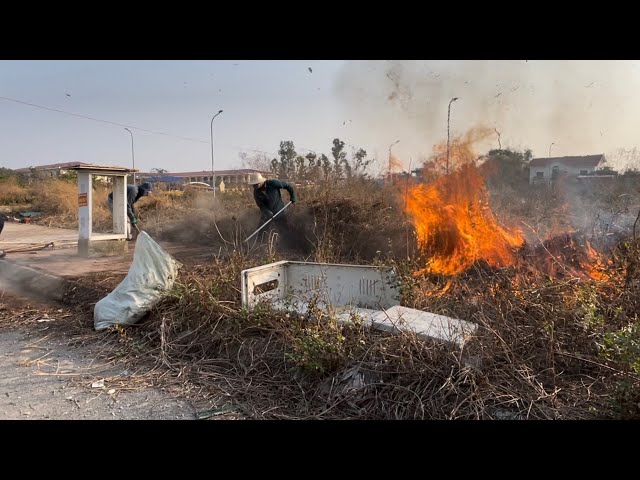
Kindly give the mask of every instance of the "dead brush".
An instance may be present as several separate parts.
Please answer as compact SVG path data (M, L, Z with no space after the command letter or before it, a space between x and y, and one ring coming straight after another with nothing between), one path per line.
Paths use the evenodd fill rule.
M399 274L403 305L474 322L481 328L463 350L408 334L391 335L369 330L356 318L348 324L339 324L330 310L316 308L308 316L274 310L267 304L248 312L240 307L240 271L257 265L264 259L275 262L282 254L265 232L266 250L243 250L237 246L244 229L249 233L255 205L239 203L236 210L210 212L210 217L188 218L179 231L191 234L190 241L208 242L219 252L209 264L182 270L171 294L153 310L146 322L101 336L117 352L137 356L136 363L171 387L197 397L221 396L241 405L246 416L263 419L551 419L639 418L640 385L637 316L640 306L640 284L635 266L637 248L623 243L612 254L609 277L595 282L567 274L561 279L547 276L525 257L511 267L499 269L478 263L459 276L414 275L427 259L412 254L406 262L406 228L399 206L381 192L364 189L362 196L355 199L324 191L307 201L305 213L316 221L313 258L325 261L372 261L393 266ZM249 213L246 226L242 223L241 210ZM191 206L185 212L207 212Z
M210 192L187 191L181 195L177 195L162 201L163 205L159 208L159 204L150 203L146 206L141 206L145 227L152 236L157 239L187 244L212 246L217 253L246 250L247 245L243 245L242 241L251 229L251 207L247 204L247 199L240 195L224 195L214 203Z
M222 395L241 405L245 414L253 418L306 419L550 419L639 418L640 385L633 347L637 331L631 328L640 309L640 286L635 273L626 281L632 250L621 248L613 257L610 276L598 282L566 275L562 280L547 276L525 257L511 268L495 269L479 263L459 276L413 275L425 260L416 255L406 259L406 228L400 215L374 216L380 209L374 192L367 199L349 202L337 195L309 201L309 212L317 222L314 258L325 261L344 261L372 257L376 263L394 266L400 277L403 305L478 323L480 330L462 351L445 344L424 340L410 334L390 335L366 329L356 319L348 324L337 324L332 312L320 308L307 315L275 311L265 304L250 312L240 308L240 271L257 265L263 252L236 249L241 227L232 216L218 216L203 232L225 238L219 244L226 254L216 256L211 264L182 272L172 294L155 309L147 322L129 330L138 343L126 343L159 372L168 372L162 380L207 396ZM396 226L401 234L400 255L387 245ZM375 252L361 251L351 244L358 240L374 240ZM265 252L267 261L277 261L279 252L275 248Z
M18 205L30 203L33 199L33 192L27 187L21 184L16 177L12 176L0 179L0 205Z
M407 221L398 192L388 192L372 183L359 184L356 186L346 185L344 192L328 194L322 191L308 202L308 217L307 239L314 247L316 261L327 262L347 261L353 263L370 262L381 254L386 257L398 258L407 257L407 252L413 253L417 250L413 228L407 229Z
M560 281L548 278L536 270L522 266L497 271L488 276L469 274L453 280L445 296L436 295L439 288L426 279L420 281L413 287L420 292L410 297L413 306L476 322L484 327L469 349L469 354L483 359L484 366L496 361L494 372L510 382L517 382L521 388L511 390L516 395L510 400L521 406L528 403L532 409L543 407L535 402L541 395L554 401L537 414L532 414L529 408L516 412L525 418L546 418L553 411L554 418L587 418L593 415L607 416L612 412L610 403L618 401L611 397L621 377L636 383L635 376L624 363L614 364L606 360L600 347L602 339L607 333L617 332L635 318L634 313L639 305L632 288L622 288L623 277L620 272L606 281L584 281L575 277Z
M136 206L144 223L144 228L151 232L156 232L161 230L180 221L190 214L195 209L192 199L180 191L159 191L150 196L140 199Z
M625 364L619 357L604 354L604 335L618 335L621 341L609 341L609 345L627 345L625 329L640 306L638 287L620 294L620 275L606 282L554 281L519 266L498 270L479 270L444 281L436 277L416 278L400 270L402 280L412 278L403 291L406 305L472 321L482 326L477 336L460 351L448 345L424 340L410 334L390 335L368 330L357 319L347 324L337 324L330 311L320 308L307 315L275 311L265 304L249 312L241 309L238 280L241 270L254 265L252 258L238 253L232 257L215 259L213 264L182 272L172 295L157 306L148 322L130 330L129 347L171 373L162 378L177 388L188 383L190 392L201 391L201 395L222 395L241 405L245 414L251 418L308 419L487 419L500 418L545 419L634 418L631 399L637 394L638 377L631 363ZM448 284L447 295L436 294Z
M73 180L51 178L37 180L29 185L21 187L25 193L25 198L29 198L31 209L44 213L44 216L35 218L37 222L51 227L68 228L77 228L78 214L78 190L77 183ZM93 191L93 226L96 231L109 231L112 225L112 218L107 205L107 196L110 191L107 186L97 185Z
M640 376L637 370L637 313L640 309L640 284L635 276L625 286L625 251L614 256L613 275L604 281L587 281L577 278L551 279L527 263L497 270L480 265L457 277L414 276L418 260L394 262L402 285L403 305L475 322L482 327L462 351L448 345L421 339L412 334L391 335L369 330L356 318L349 324L338 324L330 310L319 308L305 315L276 311L264 304L249 312L241 309L239 272L256 265L256 259L237 250L206 265L183 269L171 294L153 310L148 319L137 325L101 334L89 333L86 323L75 325L74 339L99 338L109 359L127 359L138 373L133 386L160 382L174 391L198 398L223 398L241 406L246 417L272 419L550 419L639 418Z

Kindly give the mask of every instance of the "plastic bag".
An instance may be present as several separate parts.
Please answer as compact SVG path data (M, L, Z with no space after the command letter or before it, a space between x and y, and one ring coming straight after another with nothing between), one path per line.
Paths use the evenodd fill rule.
M180 264L167 253L145 232L141 232L137 239L132 264L126 277L108 296L102 299L94 307L94 330L103 330L115 324L131 325L140 320L166 293L174 284Z

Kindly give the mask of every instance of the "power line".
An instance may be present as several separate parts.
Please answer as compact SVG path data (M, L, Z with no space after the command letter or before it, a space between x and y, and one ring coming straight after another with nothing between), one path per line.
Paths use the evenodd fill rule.
M186 137L179 136L157 131L150 130L139 127L96 118L88 116L65 111L44 106L0 96L0 99L3 100L26 105L47 110L65 114L82 118L103 123L134 129L145 132L160 135L177 138L193 142L209 144L209 142L207 141Z
M209 144L209 140L203 140L190 137L181 136L159 131L146 129L141 127L111 121L89 116L66 111L49 107L2 96L0 96L0 100L3 100L42 109L85 119L98 122L136 130L148 133L170 137L202 144ZM227 145L221 143L217 144L222 147L231 148L240 151L246 151L264 154L277 157L279 154L273 152L255 149L234 145ZM297 149L306 151L312 153L318 154L319 150L298 146ZM352 147L356 148L354 145L346 144Z
M148 129L131 125L111 121L85 115L69 112L62 110L49 107L6 97L0 96L0 100L3 100L42 109L73 116L98 122L141 131L148 133L165 136L208 145L210 142L207 140L203 140L190 137L186 137ZM260 150L252 149L234 145L218 144L219 146L236 149L242 151L249 151L277 156L277 153Z

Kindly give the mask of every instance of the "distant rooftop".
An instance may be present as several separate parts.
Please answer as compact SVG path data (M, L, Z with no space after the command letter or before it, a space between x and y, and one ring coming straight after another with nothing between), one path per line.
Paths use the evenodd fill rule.
M88 165L83 162L67 162L65 163L58 163L42 165L32 166L24 168L16 169L15 172L22 173L28 173L32 171L32 169L37 171L48 170L63 169L67 169L73 166L84 165Z
M211 170L206 171L184 172L167 172L159 174L160 173L140 173L139 176L151 176L168 175L174 177L186 178L187 177L207 177L213 175ZM271 174L270 172L266 172L253 169L235 169L231 170L215 170L215 176L227 176L242 175L259 172L263 174Z
M58 163L34 166L14 170L18 173L29 173L33 171L68 170L97 170L104 171L108 170L113 171L130 173L139 170L134 170L126 167L116 166L110 166L91 164L83 162L67 162L63 163Z
M126 173L137 172L138 170L131 169L127 167L115 166L110 166L90 164L86 164L82 163L84 164L79 164L72 166L66 168L70 170L74 170L101 171L110 171Z
M531 160L529 165L535 167L543 167L553 163L560 163L567 166L580 167L595 167L605 160L604 154L595 154L597 155L575 156L553 157L535 158Z
M66 170L110 170L132 172L139 172L139 170L134 170L126 167L97 165L84 162L66 162L64 163L58 163L38 165L17 169L14 172L21 173L29 173L33 171ZM139 176L151 177L166 176L185 178L190 177L207 177L212 175L211 170L184 172L168 172L164 173L148 172L140 172ZM229 170L215 170L215 176L225 176L244 175L258 172L264 175L271 175L271 173L254 169L233 169Z

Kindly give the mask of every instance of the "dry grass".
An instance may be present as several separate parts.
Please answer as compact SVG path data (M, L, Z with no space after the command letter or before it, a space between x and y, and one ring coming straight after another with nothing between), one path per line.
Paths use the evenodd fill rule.
M0 204L11 210L12 205L24 210L29 209L44 213L41 217L34 218L36 222L47 226L63 228L77 228L78 216L78 189L76 180L72 179L47 178L34 180L28 184L21 184L16 176L0 180ZM136 205L151 228L158 224L174 223L191 210L204 207L205 203L194 195L185 194L179 191L158 191L154 196L141 199ZM112 227L112 215L108 208L107 197L111 190L110 185L96 182L93 189L93 229L98 232L109 232Z
M339 188L329 188L321 186L300 188L298 192L299 202L288 209L290 227L286 236L276 234L271 224L247 244L243 242L259 225L260 214L249 191L221 195L214 207L210 194L199 194L170 208L148 213L141 207L145 221L145 227L154 238L184 243L210 246L214 252L229 254L240 252L262 258L278 254L290 259L307 259L320 262L336 262L367 263L385 257L412 256L415 252L415 237L402 210L401 202L393 188L384 188L371 182L356 182Z
M520 252L517 266L495 270L480 262L464 274L451 278L413 274L424 266L397 195L400 186L387 188L362 182L341 189L301 188L299 203L292 212L295 242L286 245L265 233L253 247L242 242L257 220L257 211L248 192L221 198L215 207L206 193L158 195L140 202L141 216L154 237L209 246L216 255L210 264L183 269L171 294L140 325L90 335L135 362L177 389L199 397L219 396L241 406L245 415L252 418L303 419L549 419L640 418L640 334L636 312L640 311L640 248L628 235L608 251L608 278L598 281L574 277L570 270L554 278L544 274L532 255L533 241ZM393 266L398 274L404 305L478 323L480 332L462 350L409 335L393 336L366 330L356 318L351 325L338 325L330 312L317 311L306 317L271 310L268 304L249 312L241 309L239 283L241 269L284 258L307 258L320 261L373 263ZM539 243L562 212L552 212L553 199L527 192L510 193L514 198L493 197L500 202L496 217L524 220L537 229L533 238ZM587 200L592 204L619 208L606 201L607 192ZM87 304L105 294L101 291L78 298L78 303ZM606 230L588 231L595 245L598 235L608 239ZM78 324L78 331L89 336L88 326Z
M239 221L217 210L209 212L225 242L221 242L220 254L211 264L183 270L170 296L155 308L147 321L135 328L113 329L107 338L121 350L148 363L148 368L174 387L201 397L219 397L241 406L243 413L250 418L293 419L550 419L639 418L640 382L640 353L635 350L640 334L635 329L639 309L638 246L623 241L610 258L609 277L603 281L586 280L567 274L555 278L544 275L527 249L522 251L517 266L495 270L479 263L466 273L452 278L413 275L425 262L417 255L406 256L406 225L399 202L386 189L370 186L357 197L319 191L294 213L297 219L307 218L304 231L311 245L311 260L371 262L393 266L399 275L404 305L471 321L481 326L478 335L461 351L448 345L424 340L411 335L392 336L364 329L357 318L351 325L338 325L330 312L318 311L306 317L271 310L268 304L250 312L241 308L238 280L241 270L268 261L291 257L288 250L252 250L241 246L242 235L236 235ZM194 238L217 229L211 223ZM201 207L186 211L203 213L208 209ZM394 251L394 240L402 247Z
M77 182L54 179L37 181L32 185L33 197L32 208L37 211L45 212L45 216L38 221L48 226L63 228L77 228L78 216L78 189ZM107 186L97 186L93 191L93 223L95 231L107 231L111 225L111 214L108 209L107 202L107 197L110 192Z
M12 176L0 179L0 205L12 205L29 203L32 199L33 192L20 184L17 178Z
M238 280L241 269L255 265L253 259L238 253L205 266L183 270L170 296L156 307L147 321L133 328L115 328L104 338L131 357L136 356L174 387L188 389L192 396L221 397L242 407L243 413L251 418L282 419L488 419L507 418L542 419L638 418L640 373L624 355L624 343L615 343L616 348L607 348L607 338L622 339L621 332L636 320L640 304L639 278L624 286L625 263L617 264L614 277L606 282L584 281L575 278L555 281L524 265L496 271L480 266L451 281L437 277L414 278L415 263L395 263L402 285L403 304L475 322L482 328L462 352L451 346L406 335L392 336L364 329L357 318L350 325L339 325L328 311L317 311L306 317L271 310L268 304L249 312L240 306Z

